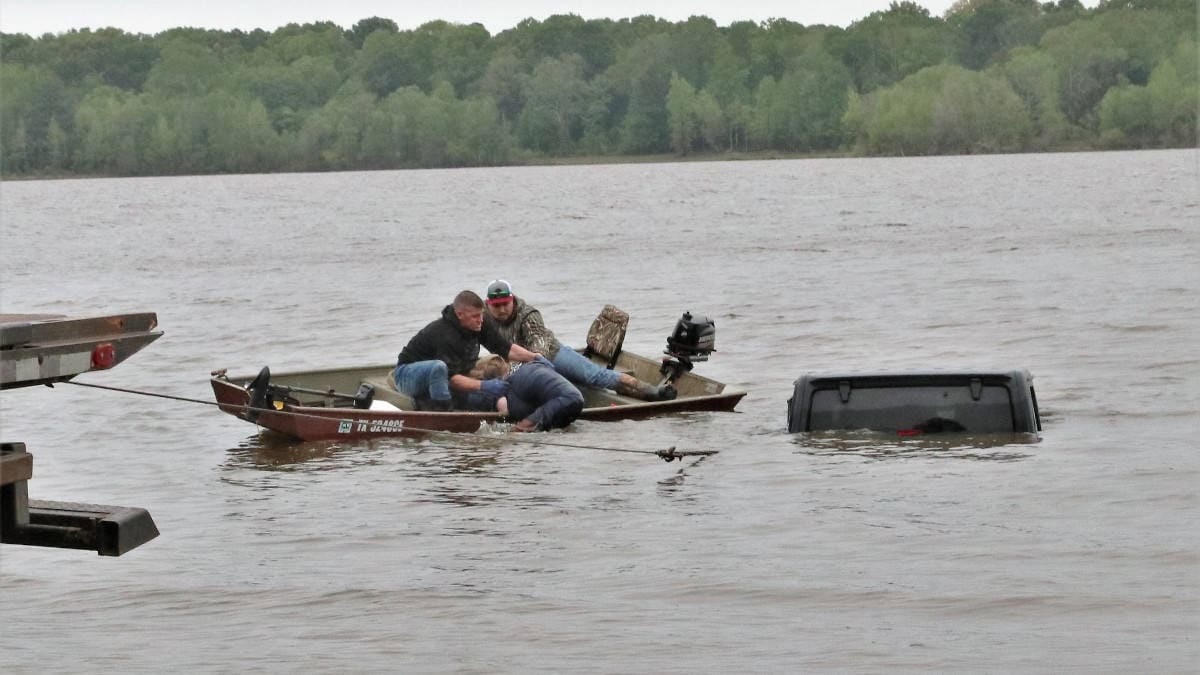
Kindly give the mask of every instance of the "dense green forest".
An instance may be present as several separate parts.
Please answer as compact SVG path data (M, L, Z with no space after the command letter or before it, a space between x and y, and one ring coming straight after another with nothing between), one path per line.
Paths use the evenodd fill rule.
M0 176L188 174L496 165L598 156L766 152L906 155L1196 146L1198 91L1197 8L1194 0L1108 0L1089 10L1077 0L960 0L941 18L913 2L897 2L844 28L777 20L719 25L702 15L674 23L648 16L616 20L585 20L572 14L527 21L493 36L479 24L430 23L405 31L387 18L367 17L346 30L332 23L292 24L269 33L176 28L151 36L110 28L34 36L0 33Z

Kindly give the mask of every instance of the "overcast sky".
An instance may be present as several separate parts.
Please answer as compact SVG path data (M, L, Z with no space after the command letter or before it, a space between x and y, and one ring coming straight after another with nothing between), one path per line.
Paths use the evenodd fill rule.
M0 32L33 34L65 32L70 29L116 27L128 32L153 34L172 27L187 26L227 30L260 28L271 31L285 24L331 21L347 29L363 18L378 16L394 20L401 29L412 29L427 21L441 19L456 23L481 23L494 35L529 17L541 20L555 14L573 13L588 19L607 17L616 19L648 14L677 22L695 14L707 15L723 27L737 20L761 21L770 18L783 18L806 25L823 24L845 26L875 11L886 10L891 0L525 0L513 3L502 0L445 0L441 2L406 0L193 0L178 2L172 0L0 0ZM916 0L936 16L941 16L954 0ZM1096 0L1084 1L1085 6L1095 6Z

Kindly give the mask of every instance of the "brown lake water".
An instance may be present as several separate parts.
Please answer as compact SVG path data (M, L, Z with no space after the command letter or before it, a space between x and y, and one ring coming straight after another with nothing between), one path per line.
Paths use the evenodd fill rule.
M567 344L580 345L591 319L609 302L632 314L625 349L654 356L685 309L716 320L718 352L696 372L750 391L735 413L689 414L638 422L582 423L545 438L579 445L720 450L711 458L668 464L646 456L494 440L282 444L212 407L62 385L0 394L0 433L35 454L31 497L145 507L161 529L159 538L117 559L64 550L0 546L0 666L7 672L665 672L792 671L1193 672L1200 668L1200 465L1195 448L1200 417L1200 161L1196 150L1156 152L748 162L17 182L0 185L0 311L76 315L155 310L165 335L119 368L79 380L209 400L208 373L385 363L460 290L506 277ZM820 439L785 433L792 380L805 371L1027 367L1034 375L1045 428L1040 443L983 443L859 436Z

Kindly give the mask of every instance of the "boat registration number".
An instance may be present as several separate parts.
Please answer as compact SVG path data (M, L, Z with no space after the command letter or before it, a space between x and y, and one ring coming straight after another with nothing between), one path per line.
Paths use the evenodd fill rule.
M404 421L400 419L386 419L384 420L341 420L339 424L338 433L348 434L349 433L379 433L399 431L403 428Z

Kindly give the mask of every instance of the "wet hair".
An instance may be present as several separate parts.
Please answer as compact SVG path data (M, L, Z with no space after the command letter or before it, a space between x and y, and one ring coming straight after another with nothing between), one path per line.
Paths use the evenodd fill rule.
M454 309L483 309L484 305L483 299L476 293L470 290L463 290L455 296L453 303Z
M504 378L509 374L510 370L508 362L502 357L498 355L483 356L478 360L476 365L470 372L471 377L482 380Z

